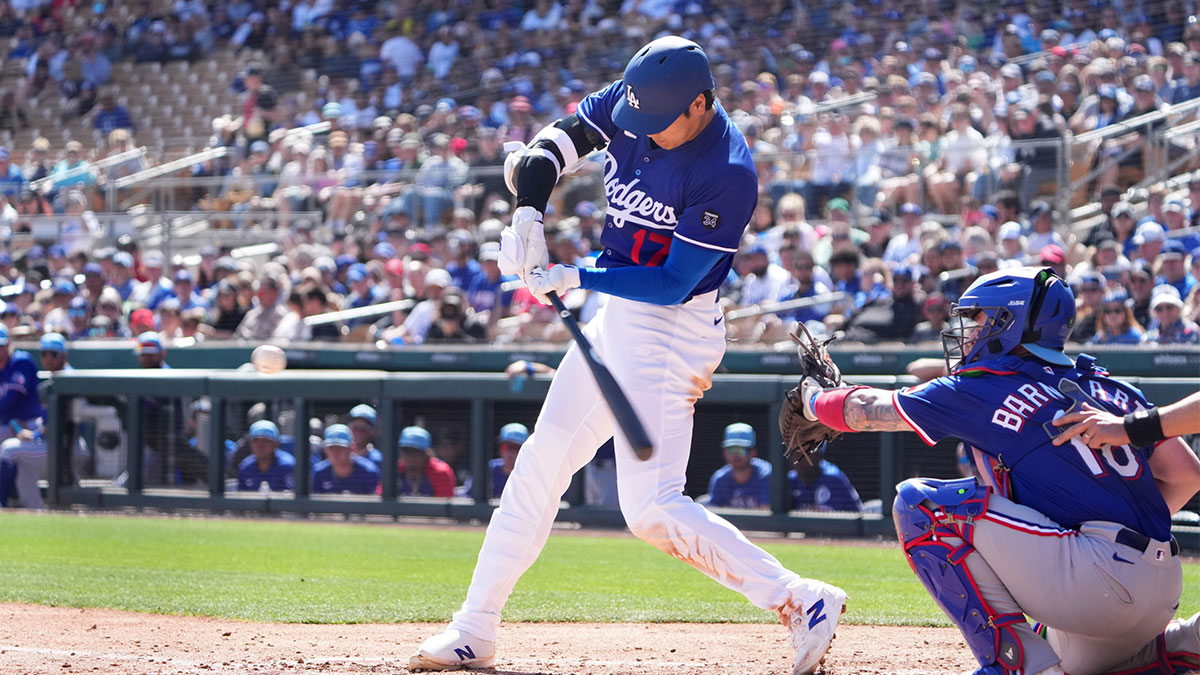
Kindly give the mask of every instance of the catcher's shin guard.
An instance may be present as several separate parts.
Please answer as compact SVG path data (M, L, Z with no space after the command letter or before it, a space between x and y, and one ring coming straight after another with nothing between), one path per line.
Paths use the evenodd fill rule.
M977 484L974 478L941 480L915 478L899 483L893 509L894 521L899 539L915 573L943 611L960 630L977 661L984 667L996 665L1013 672L1022 666L1023 647L1012 625L1025 622L1024 614L997 614L983 598L963 560L975 549L971 545L974 519L986 512L988 490ZM962 540L957 544L946 543L946 538Z

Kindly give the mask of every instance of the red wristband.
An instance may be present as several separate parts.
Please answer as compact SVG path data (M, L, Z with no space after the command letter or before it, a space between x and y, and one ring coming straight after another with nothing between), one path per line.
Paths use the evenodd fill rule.
M845 432L854 431L845 423L844 406L846 399L852 392L869 387L862 385L850 387L834 389L823 392L814 399L812 406L813 411L820 422L834 429Z

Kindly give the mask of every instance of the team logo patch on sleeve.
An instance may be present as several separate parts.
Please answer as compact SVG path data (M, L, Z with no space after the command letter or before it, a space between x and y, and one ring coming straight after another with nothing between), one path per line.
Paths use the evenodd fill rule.
M719 214L712 211L705 211L702 215L702 223L705 228L710 229L715 229L719 226L720 218Z

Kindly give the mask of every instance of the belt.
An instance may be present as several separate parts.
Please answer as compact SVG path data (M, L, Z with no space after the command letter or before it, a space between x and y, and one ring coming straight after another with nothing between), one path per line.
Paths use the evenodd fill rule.
M1129 528L1122 528L1117 534L1115 538L1115 542L1135 549L1144 554L1156 541L1136 531ZM1169 543L1170 553L1173 557L1179 553L1179 546L1177 540L1172 536Z

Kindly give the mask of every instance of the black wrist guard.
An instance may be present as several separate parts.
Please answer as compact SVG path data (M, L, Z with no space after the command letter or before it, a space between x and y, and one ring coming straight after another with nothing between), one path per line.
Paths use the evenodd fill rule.
M1124 428L1130 440L1130 444L1137 447L1143 447L1152 445L1167 438L1163 432L1158 408L1150 408L1135 411L1126 415L1124 419Z

